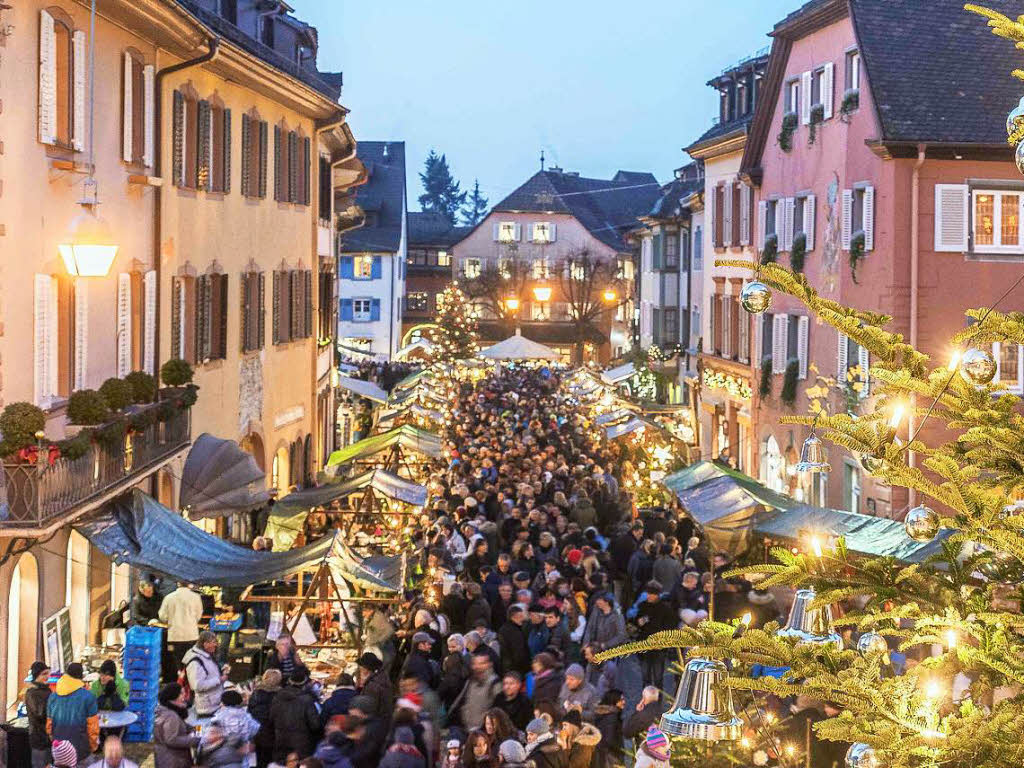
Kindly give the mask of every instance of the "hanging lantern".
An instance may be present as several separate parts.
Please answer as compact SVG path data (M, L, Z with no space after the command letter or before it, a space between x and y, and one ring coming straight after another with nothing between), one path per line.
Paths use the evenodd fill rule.
M842 647L842 638L832 630L832 614L830 606L810 607L816 596L815 590L808 588L796 592L786 625L777 632L777 636L796 638L799 643L820 644L835 643L840 650Z
M1017 106L1010 111L1007 117L1006 127L1008 138L1021 131L1024 126L1024 98L1023 96Z
M748 283L743 287L740 296L740 300L741 304L746 311L751 314L761 314L768 310L772 303L772 294L769 288L762 282L756 280Z
M884 768L885 765L880 758L874 748L864 743L855 743L850 746L845 757L844 764L845 768Z
M688 661L682 674L675 701L671 709L661 717L660 729L668 735L713 742L739 739L743 721L735 715L731 691L726 687L721 694L715 689L725 680L727 672L725 665L719 660L695 658Z
M884 637L878 633L874 632L865 632L859 639L857 645L858 652L863 656L869 656L875 654L884 654L888 659L888 644Z
M940 517L936 511L925 505L919 505L909 511L904 521L905 531L910 538L919 542L931 541L938 534L940 527Z
M826 450L821 440L813 433L805 440L801 449L800 460L795 467L798 472L808 472L813 473L828 472L832 469L828 462Z
M997 372L997 366L993 356L989 352L976 348L970 348L964 352L959 368L962 378L969 383L978 386L984 386L992 382ZM1018 145L1018 166L1020 167L1021 154L1020 149L1021 145Z

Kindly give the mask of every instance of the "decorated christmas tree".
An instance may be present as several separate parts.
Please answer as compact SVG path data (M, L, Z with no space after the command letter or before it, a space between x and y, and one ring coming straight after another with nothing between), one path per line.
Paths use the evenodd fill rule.
M458 287L458 283L454 282L441 293L439 314L436 320L437 328L434 353L434 360L450 363L455 361L474 357L478 350L477 322L472 306L464 292Z

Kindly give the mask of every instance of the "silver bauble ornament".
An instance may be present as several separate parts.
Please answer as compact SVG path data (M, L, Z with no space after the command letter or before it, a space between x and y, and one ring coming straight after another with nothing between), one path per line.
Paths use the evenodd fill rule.
M873 654L888 654L888 646L887 642L883 636L875 632L865 632L859 639L857 643L858 652L863 656L867 656Z
M969 383L978 386L984 386L988 384L994 379L997 372L996 362L992 354L984 350L976 348L970 348L964 352L960 362L959 368L962 378ZM1021 157L1020 147L1024 146L1024 142L1018 146L1018 158Z
M1019 171L1024 175L1024 141L1020 141L1017 145L1015 153L1015 159L1016 165Z
M845 768L885 768L873 747L863 743L854 743L849 748L846 754L844 762Z
M741 304L746 311L751 314L759 314L763 313L769 309L772 303L772 294L768 286L758 280L747 283L743 288L740 295L740 300Z
M1007 117L1006 126L1008 137L1012 136L1024 127L1024 98L1023 96L1016 107L1010 111Z
M936 511L925 505L920 505L913 508L908 512L904 522L906 534L915 541L922 542L931 541L938 534L940 527L940 517Z

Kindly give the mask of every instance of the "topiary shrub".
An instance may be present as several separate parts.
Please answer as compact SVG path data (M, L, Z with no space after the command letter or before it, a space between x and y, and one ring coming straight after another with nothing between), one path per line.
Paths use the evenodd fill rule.
M151 375L142 371L135 371L130 373L125 377L124 381L130 385L132 392L132 401L137 404L141 404L150 403L154 401L156 395L157 385L156 379Z
M182 386L191 382L193 377L193 370L190 364L186 361L179 358L167 360L161 367L160 374L161 379L166 386Z
M794 272L802 272L805 262L807 240L805 233L800 233L794 237L793 244L790 254L790 259L791 267Z
M791 408L795 404L797 393L797 387L799 375L799 360L796 358L792 358L787 361L780 398L783 403Z
M769 397L772 391L772 373L772 357L766 356L762 361L759 385L759 394L762 399Z
M114 411L120 411L131 405L134 401L134 394L131 384L125 380L112 377L104 381L99 389L99 393L106 402L109 408Z
M71 424L91 426L104 423L109 417L110 409L106 401L99 392L89 389L85 389L72 393L68 400L67 411L68 418Z
M45 428L45 414L39 407L27 402L14 402L6 406L0 414L0 455L6 456L30 445L34 445L36 441L35 433Z

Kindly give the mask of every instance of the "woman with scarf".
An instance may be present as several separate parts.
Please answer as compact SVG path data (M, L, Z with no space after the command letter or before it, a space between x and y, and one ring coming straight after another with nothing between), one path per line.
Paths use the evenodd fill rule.
M190 768L193 764L191 750L199 741L185 721L188 711L186 694L182 686L176 683L171 683L164 686L158 694L158 705L155 712L153 733L155 768Z

